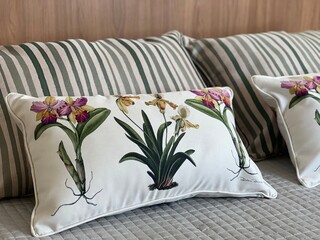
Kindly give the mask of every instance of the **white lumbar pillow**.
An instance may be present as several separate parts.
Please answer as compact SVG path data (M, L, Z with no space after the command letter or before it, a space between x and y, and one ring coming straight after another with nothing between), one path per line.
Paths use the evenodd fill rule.
M297 177L302 184L307 187L313 187L319 185L320 181L320 118L320 74L310 74L306 75L302 75L278 77L257 76L253 76L252 80L268 104L276 110L279 128L286 142L289 152L291 160L295 167L297 172Z
M8 95L6 99L9 110L23 132L27 153L31 166L34 184L36 204L32 214L31 228L33 236L47 236L99 217L116 214L143 206L178 200L194 196L219 197L259 197L276 198L277 192L264 181L259 170L249 157L235 128L232 106L232 91L228 88L212 88L208 89L150 95L141 95L81 97L47 97L39 98L13 93Z

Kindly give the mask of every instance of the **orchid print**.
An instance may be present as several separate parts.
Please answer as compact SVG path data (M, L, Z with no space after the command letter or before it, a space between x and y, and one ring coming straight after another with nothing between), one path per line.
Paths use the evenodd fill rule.
M86 178L86 174L84 162L82 155L82 146L85 138L96 130L106 119L110 113L110 110L103 108L94 108L88 105L87 104L87 98L83 97L75 99L68 97L64 100L58 100L52 96L47 96L44 101L37 101L33 102L30 110L36 113L36 121L42 121L36 126L34 134L35 140L38 140L43 133L48 129L56 126L66 133L72 143L76 157L74 161L71 160L65 146L63 141L60 141L57 152L65 167L72 179L77 189L75 190L67 184L68 178L65 182L65 187L71 190L72 194L76 197L76 200L70 203L60 205L52 215L53 216L64 206L75 205L82 197L86 202L88 204L96 206L96 204L90 201L103 190L101 189L90 197L87 195L90 190L91 183L93 179L93 172L91 172L91 178L88 183Z
M290 94L294 95L289 104L289 109L293 107L297 104L303 100L307 98L311 98L319 102L320 104L320 76L316 76L312 77L305 76L302 80L286 80L281 82L281 88L289 89ZM317 124L320 126L320 114L318 110L315 110L315 116L314 118ZM316 172L320 167L320 164L314 171Z
M247 168L250 168L250 159L248 159L245 153L243 144L235 128L234 124L230 123L227 115L227 111L230 111L233 115L233 111L231 105L230 96L229 92L225 89L217 87L212 88L199 90L190 91L196 95L194 99L188 99L184 102L188 105L209 116L222 122L228 131L232 140L234 146L237 154L237 158L234 157L236 162L237 170L227 169L235 175L230 180L232 181L238 177L242 171L243 171L250 175L254 175L258 173L249 172Z
M200 126L192 123L186 119L190 114L189 109L185 106L178 106L172 102L163 98L163 96L159 94L155 94L154 99L144 103L148 106L153 106L158 108L163 118L163 122L158 128L157 133L154 132L151 122L145 111L141 111L143 122L142 126L139 126L134 119L132 119L127 108L135 104L134 100L139 100L140 96L119 96L116 101L119 108L126 118L129 120L130 124L118 118L115 118L116 122L125 130L127 138L132 142L138 146L142 153L134 152L129 152L122 157L119 162L122 163L129 160L134 160L146 165L149 169L147 173L153 181L148 187L151 192L156 189L161 190L166 190L178 186L178 183L173 180L174 176L182 165L186 160L190 161L195 167L196 165L191 156L195 151L191 149L185 151L177 152L176 150L183 137L184 137L188 128L192 128L196 129ZM172 136L169 138L168 128L172 125L172 122L167 120L166 112L167 106L174 110L178 107L177 115L170 117L176 122Z
M194 124L192 123L188 120L186 119L188 118L190 114L190 110L186 106L180 105L178 108L178 114L174 116L171 117L172 120L176 121L176 134L179 134L180 129L182 133L183 132L186 132L187 128L195 128L195 129L199 128L199 126L198 124Z
M310 97L319 102L320 102L320 76L314 76L313 78L305 76L302 80L286 80L281 82L281 88L284 88L289 90L290 94L294 95L289 104L289 109L293 107L301 101L305 99Z

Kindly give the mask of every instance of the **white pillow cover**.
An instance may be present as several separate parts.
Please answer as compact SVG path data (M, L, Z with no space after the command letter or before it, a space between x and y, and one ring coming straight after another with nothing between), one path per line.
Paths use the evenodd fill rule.
M319 112L320 108L320 73L316 74L300 75L279 77L253 76L252 79L257 88L270 106L276 109L278 125L282 134L285 139L289 152L291 160L295 167L299 181L306 187L316 187L320 182L320 147L319 143L320 139L320 116Z
M12 93L8 95L6 99L9 111L22 130L29 160L31 165L35 191L36 204L32 214L31 231L34 236L47 236L99 217L116 214L143 206L178 200L194 196L219 197L260 197L275 198L277 193L269 184L264 181L259 170L249 157L234 127L234 120L231 107L232 91L228 88L212 88L208 89L151 95L141 95L81 97L54 97L38 98Z

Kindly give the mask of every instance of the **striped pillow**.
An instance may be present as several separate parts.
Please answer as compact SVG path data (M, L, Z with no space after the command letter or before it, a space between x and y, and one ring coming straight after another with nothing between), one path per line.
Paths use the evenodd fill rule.
M54 95L102 95L132 93L146 93L175 91L198 88L203 88L204 85L182 44L182 35L176 31L160 37L141 40L110 39L94 42L87 42L83 40L71 40L59 42L41 43L30 43L12 46L0 46L0 173L0 198L5 197L19 196L31 192L32 186L30 171L27 162L21 133L11 120L4 102L4 97L10 92L15 92L37 96Z
M310 31L301 33L291 34L284 32L272 32L257 34L238 35L224 38L212 39L193 40L185 37L185 44L196 65L197 65L204 76L208 86L216 85L221 86L229 86L235 91L235 97L234 102L238 129L251 157L256 160L263 159L276 154L284 150L285 146L278 129L274 111L270 108L256 91L250 80L251 76L256 74L272 76L278 76L299 74L303 74L320 71L320 31Z

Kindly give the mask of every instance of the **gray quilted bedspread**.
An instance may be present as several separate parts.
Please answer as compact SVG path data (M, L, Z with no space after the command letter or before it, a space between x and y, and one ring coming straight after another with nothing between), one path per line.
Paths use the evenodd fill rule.
M273 200L252 198L195 198L139 209L118 215L109 217L101 218L52 236L41 239L88 239L92 240L99 239L226 239L271 239L320 239L320 186L309 190L298 183L293 166L287 157L258 162L258 164L265 178L278 192L278 198ZM27 198L0 201L0 239L35 239L30 234L29 226L32 209L34 204L32 196Z

